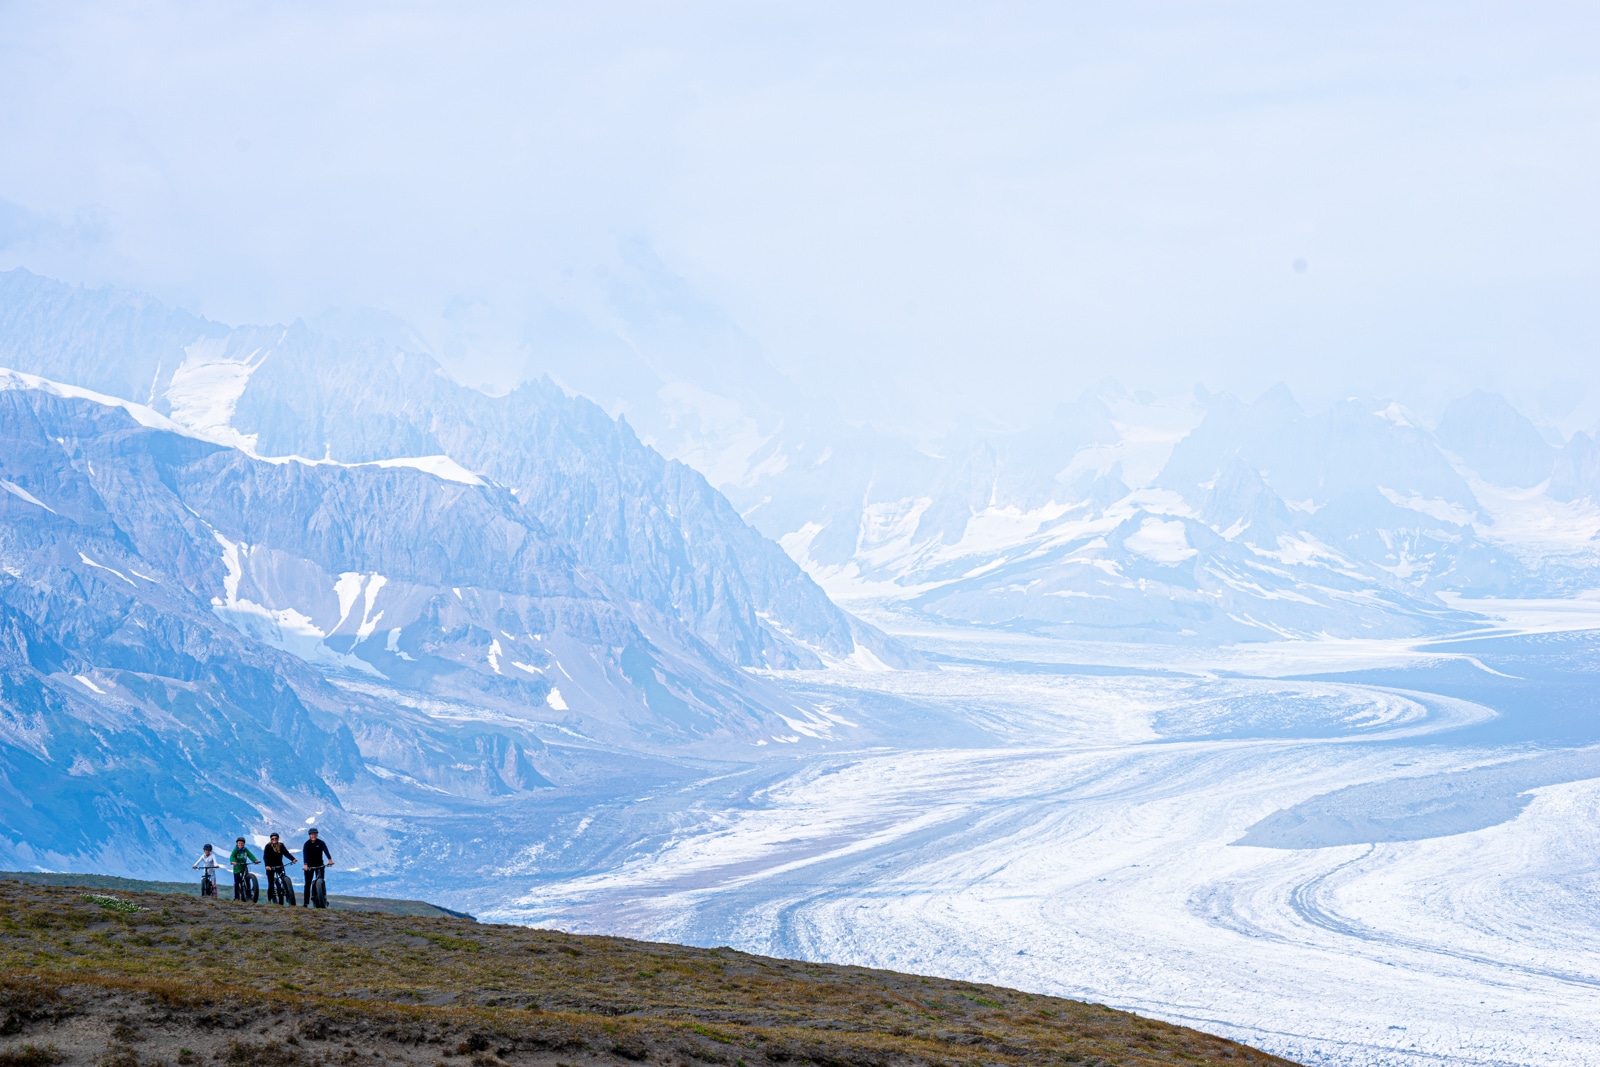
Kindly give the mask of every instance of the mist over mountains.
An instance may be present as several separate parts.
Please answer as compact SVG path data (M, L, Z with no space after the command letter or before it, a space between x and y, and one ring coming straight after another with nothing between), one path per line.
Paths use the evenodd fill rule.
M1449 631L1472 622L1469 598L1562 595L1594 586L1600 469L1593 435L1535 423L1497 392L1468 391L1424 419L1394 397L1355 397L1305 406L1282 384L1249 401L1197 387L1158 396L1104 381L1026 429L998 432L966 428L928 441L844 418L801 388L779 389L754 344L744 346L743 376L731 371L729 326L680 295L686 318L671 325L613 307L612 351L628 351L633 373L602 394L657 446L704 469L752 525L783 545L835 599L869 613L1117 640L1253 641L1297 637L1402 637ZM582 380L589 355L602 349L592 322L585 341L546 336L543 365L564 382ZM681 331L700 327L713 354L698 364L681 356Z

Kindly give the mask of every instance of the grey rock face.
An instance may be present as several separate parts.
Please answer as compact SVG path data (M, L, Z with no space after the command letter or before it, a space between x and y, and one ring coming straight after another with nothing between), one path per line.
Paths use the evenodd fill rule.
M569 397L548 381L530 383L504 397L491 397L451 381L432 358L407 348L403 334L318 331L306 325L230 328L160 306L136 294L78 289L14 270L0 276L0 364L144 403L196 430L244 445L259 454L357 462L443 455L513 490L523 507L568 546L582 565L626 597L678 618L718 652L739 665L784 668L821 666L824 657L847 658L860 643L890 663L910 663L909 653L837 608L782 550L747 525L726 499L691 468L665 459L639 441L630 428L584 399Z

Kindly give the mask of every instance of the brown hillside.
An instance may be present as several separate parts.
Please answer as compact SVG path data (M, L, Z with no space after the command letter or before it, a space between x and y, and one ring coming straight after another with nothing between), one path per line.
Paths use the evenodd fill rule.
M150 893L117 893L143 910L128 913L85 897L85 890L0 881L0 1067L45 1067L57 1063L120 1067L303 1067L416 1064L431 1067L635 1067L642 1061L662 1067L884 1067L1052 1064L1286 1064L1283 1060L1216 1037L1099 1006L992 987L858 968L773 959L734 952L478 924L470 920L281 908Z

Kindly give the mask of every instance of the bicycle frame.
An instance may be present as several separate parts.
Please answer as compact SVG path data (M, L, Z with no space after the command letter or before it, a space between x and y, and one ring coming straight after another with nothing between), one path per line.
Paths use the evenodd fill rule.
M312 879L306 888L307 892L307 902L318 909L327 907L325 878L326 864L317 866L304 868L307 874L313 875Z
M268 891L268 900L272 903L293 906L297 903L293 883L285 867L267 867Z
M247 863L244 871L240 874L234 875L235 881L235 901L250 902L259 902L259 881L249 867L255 863ZM238 895L241 889L244 895Z

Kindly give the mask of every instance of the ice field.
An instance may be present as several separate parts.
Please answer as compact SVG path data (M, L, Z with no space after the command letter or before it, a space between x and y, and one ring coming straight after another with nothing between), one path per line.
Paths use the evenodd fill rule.
M923 644L953 656L939 672L833 673L806 695L832 694L840 720L893 715L910 724L904 745L798 761L791 768L724 775L619 802L637 843L581 876L539 877L536 862L507 877L530 884L489 917L945 975L1104 1002L1235 1037L1313 1064L1591 1064L1600 1061L1600 757L1584 700L1600 644L1593 633L1509 636L1436 646L1292 647L1235 652L1075 648L1027 639L926 635Z

